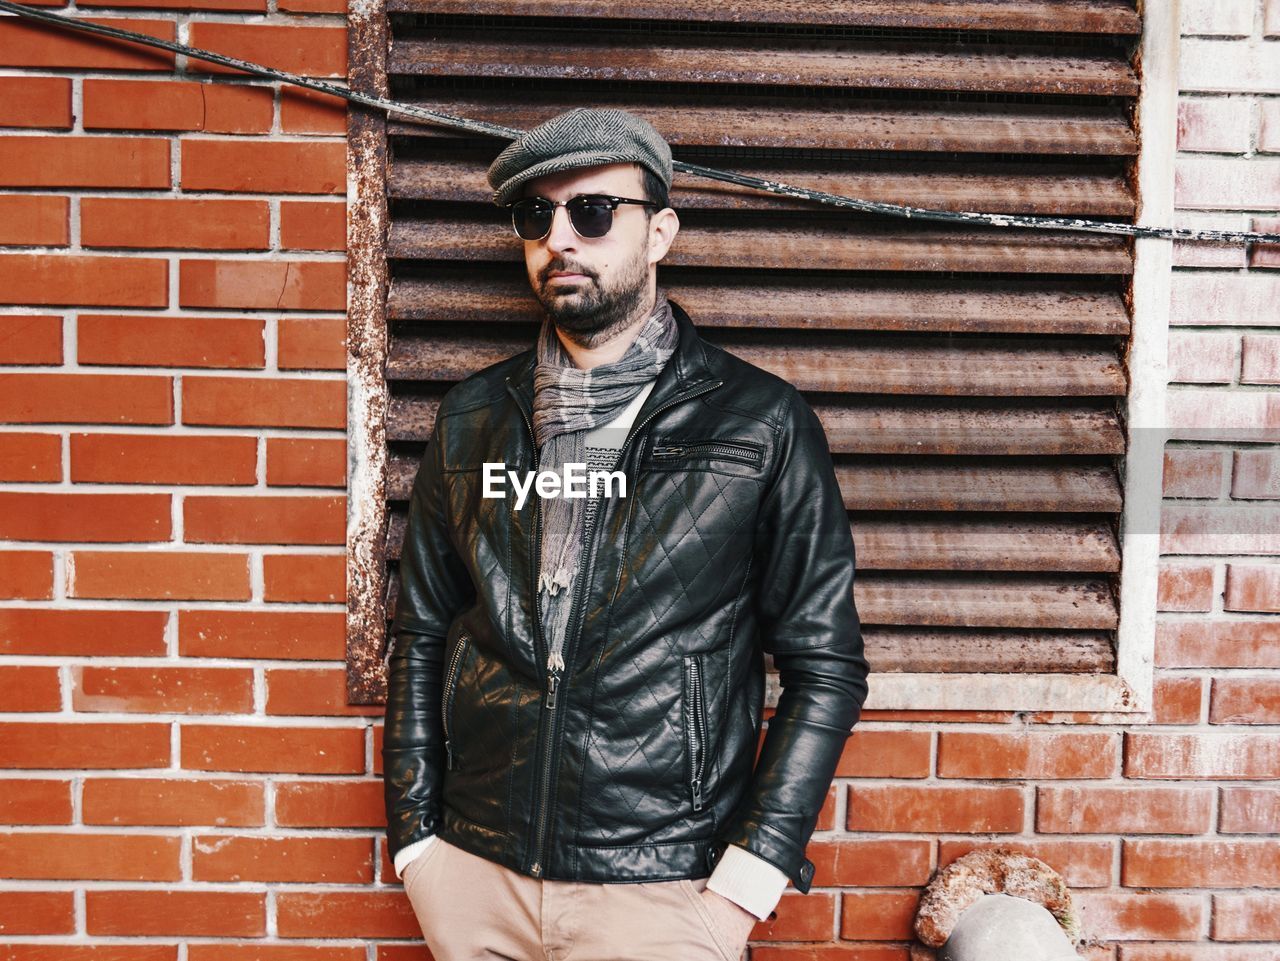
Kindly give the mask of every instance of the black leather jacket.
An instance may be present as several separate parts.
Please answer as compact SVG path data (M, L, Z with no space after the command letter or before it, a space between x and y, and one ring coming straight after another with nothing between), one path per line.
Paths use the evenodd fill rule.
M855 548L824 431L810 406L790 383L701 339L686 312L673 302L680 340L635 419L617 466L627 474L626 497L605 497L587 534L565 641L563 676L547 675L547 644L536 619L536 559L540 556L538 497L533 489L519 512L510 485L505 498L482 498L484 461L522 472L537 468L532 422L533 348L470 375L447 391L413 486L390 646L383 748L388 854L433 833L466 850L535 878L605 882L707 877L727 843L738 844L784 871L798 891L808 893L815 865L804 854L847 738L861 714L869 671L853 597ZM771 654L783 688L757 760L766 679L763 651Z

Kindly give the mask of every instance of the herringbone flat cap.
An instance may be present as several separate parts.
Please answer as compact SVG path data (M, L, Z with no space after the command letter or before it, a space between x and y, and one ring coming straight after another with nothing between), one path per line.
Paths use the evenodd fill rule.
M670 188L673 170L670 146L652 125L641 117L620 109L578 107L555 116L532 128L506 146L489 167L487 177L489 185L494 188L492 198L495 205L502 206L515 198L522 184L537 177L569 169L610 163L634 161L648 168Z

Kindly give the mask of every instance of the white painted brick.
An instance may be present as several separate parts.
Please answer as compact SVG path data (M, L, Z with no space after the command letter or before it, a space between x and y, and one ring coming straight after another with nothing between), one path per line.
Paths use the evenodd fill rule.
M1171 324L1186 326L1280 326L1280 276L1260 273L1210 272L1174 270L1172 277Z
M1280 99L1262 99L1259 106L1259 128L1257 138L1257 151L1267 153L1280 153Z
M1254 13L1254 3L1243 0L1182 0L1181 6L1180 31L1182 35L1247 36L1252 32Z
M1253 384L1280 384L1280 335L1258 335L1254 334L1243 337L1242 355L1241 382Z
M1180 151L1196 152L1245 153L1250 149L1253 98L1244 97L1184 98L1178 103L1178 124L1177 147Z
M1198 91L1280 93L1280 44L1261 42L1197 39L1183 39L1179 49L1179 89L1184 92Z
M1255 243L1250 245L1248 266L1253 269L1262 268L1280 268L1280 242L1272 243ZM1280 217L1274 217L1262 218L1256 217L1251 219L1250 227L1254 232L1276 235L1280 235Z
M1231 383L1235 378L1238 367L1238 337L1233 334L1224 334L1180 331L1171 331L1169 335L1168 364L1170 382L1183 383Z
M1267 158L1222 158L1195 156L1182 156L1175 161L1175 204L1182 209L1250 210L1267 212L1280 208L1280 160Z
M1209 268L1213 267L1240 268L1246 266L1246 251L1244 245L1239 243L1190 240L1173 242L1173 266L1178 267L1194 267ZM1240 214L1209 213L1175 211L1173 225L1178 227L1210 229L1246 230L1248 225L1247 216Z

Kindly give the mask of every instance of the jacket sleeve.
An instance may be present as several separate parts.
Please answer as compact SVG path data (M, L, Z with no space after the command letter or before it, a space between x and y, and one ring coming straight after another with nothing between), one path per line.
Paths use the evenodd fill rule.
M778 431L775 462L762 499L755 538L754 563L758 565L756 604L763 649L774 657L782 690L745 797L720 833L719 842L738 845L778 867L802 893L808 893L815 867L804 853L831 784L845 743L859 717L868 692L868 668L853 592L856 551L823 426L805 399L793 388Z
M443 403L412 488L399 570L401 582L386 656L387 692L382 751L388 854L392 858L405 846L435 833L440 823L440 792L444 766L443 732L440 711L445 646L450 626L458 613L473 601L476 589L449 535L441 437Z

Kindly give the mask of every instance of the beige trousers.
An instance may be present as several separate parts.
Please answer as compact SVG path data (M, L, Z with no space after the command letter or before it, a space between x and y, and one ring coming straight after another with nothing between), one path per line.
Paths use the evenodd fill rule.
M434 961L470 961L476 959L519 961L740 961L743 951L737 954L701 896L709 878L630 883L603 883L538 880L473 854L439 838L407 866L402 881Z

